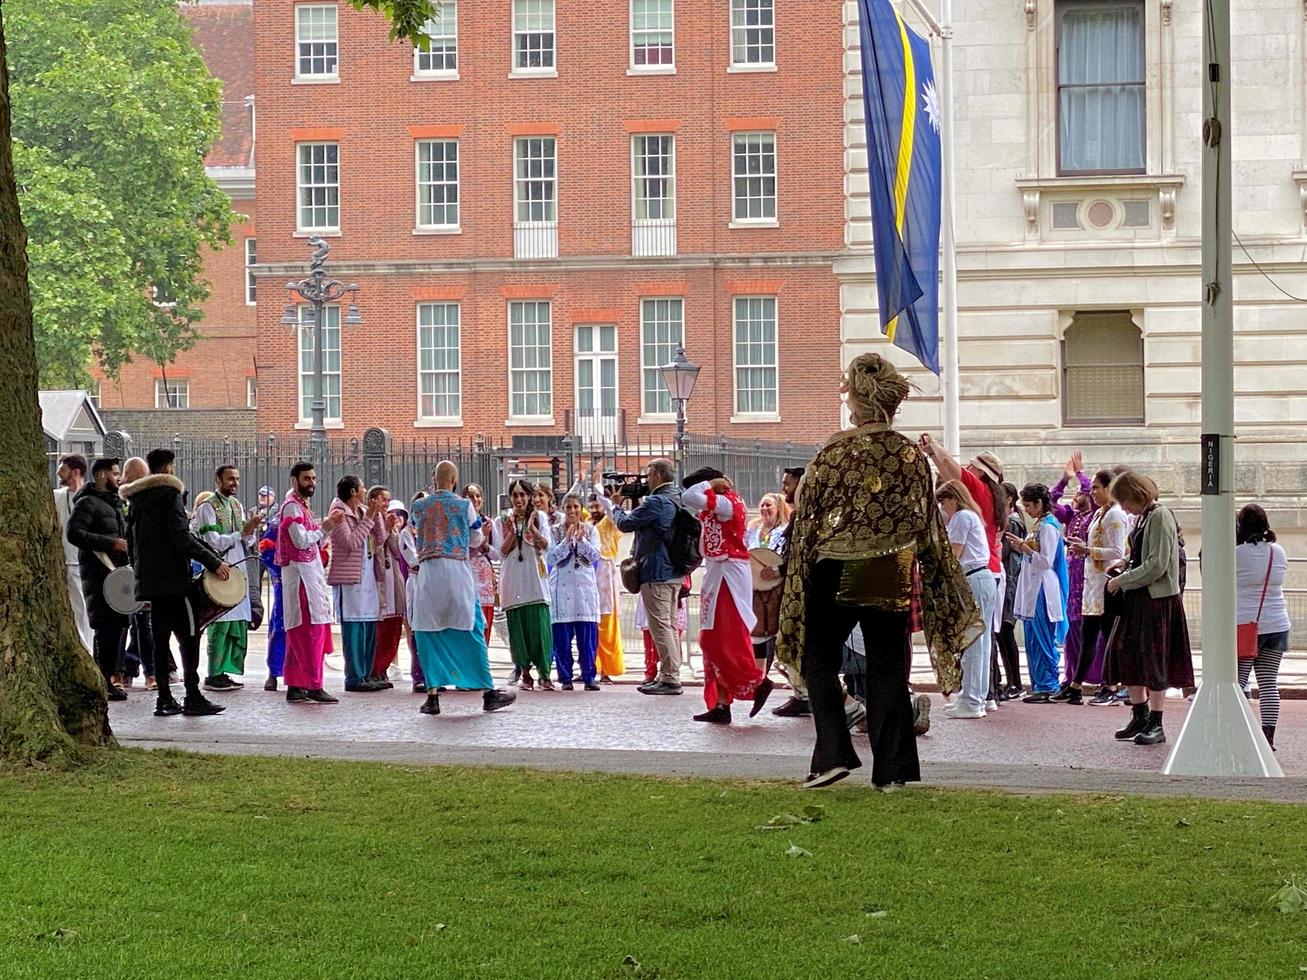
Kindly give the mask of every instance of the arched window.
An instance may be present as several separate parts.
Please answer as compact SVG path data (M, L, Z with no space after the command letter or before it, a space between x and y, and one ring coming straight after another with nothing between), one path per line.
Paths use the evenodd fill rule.
M1081 311L1073 314L1062 340L1063 383L1062 387L1063 421L1068 425L1143 424L1145 412L1143 338L1129 311Z

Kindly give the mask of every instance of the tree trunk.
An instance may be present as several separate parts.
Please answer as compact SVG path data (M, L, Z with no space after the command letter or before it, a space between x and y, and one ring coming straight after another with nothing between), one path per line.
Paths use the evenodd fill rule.
M13 168L11 122L2 14L0 10L0 516L0 699L0 759L17 762L68 763L84 758L90 748L113 745L101 675L78 638L67 596L63 553L48 475L37 395L37 367L25 253L26 237L21 217Z

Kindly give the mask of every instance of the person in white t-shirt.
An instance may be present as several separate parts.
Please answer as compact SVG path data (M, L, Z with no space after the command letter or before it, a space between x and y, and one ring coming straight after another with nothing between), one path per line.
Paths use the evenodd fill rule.
M1283 656L1287 650L1291 626L1283 590L1288 566L1284 549L1278 544L1264 509L1256 504L1248 504L1239 511L1236 525L1237 623L1257 623L1258 645L1256 659L1238 661L1240 685L1246 687L1250 673L1256 672L1259 691L1259 708L1263 732L1273 748L1280 704L1278 673Z
M985 627L984 633L965 651L962 661L962 689L957 700L945 712L948 717L958 719L977 719L986 717L986 701L988 696L993 614L997 588L996 579L989 571L990 552L989 543L979 508L966 486L959 480L949 480L940 486L937 493L939 505L947 523L949 541L962 566Z

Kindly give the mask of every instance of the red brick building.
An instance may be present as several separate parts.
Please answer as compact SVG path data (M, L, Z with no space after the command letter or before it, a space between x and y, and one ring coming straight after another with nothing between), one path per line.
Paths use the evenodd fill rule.
M161 366L144 360L130 363L112 381L97 371L99 406L111 428L124 428L141 444L175 431L193 434L253 435L256 430L257 381L255 356L257 343L254 282L248 272L257 256L254 162L254 16L250 0L182 4L183 15L193 24L195 41L212 73L223 82L221 137L205 160L207 171L232 200L232 208L245 218L233 226L231 245L205 255L204 272L212 290L198 328L204 337L193 348L178 355L174 363Z
M839 287L831 265L844 250L842 6L840 0L445 0L429 52L389 40L386 19L342 3L257 0L254 5L254 90L258 113L258 429L281 433L308 427L312 334L282 325L287 279L303 276L313 234L331 244L328 272L357 286L364 326L341 326L341 310L329 312L325 339L329 427L349 436L380 424L397 437L482 434L493 440L563 431L641 441L670 433L671 407L657 371L681 342L703 371L688 410L691 430L770 439L818 439L839 424Z

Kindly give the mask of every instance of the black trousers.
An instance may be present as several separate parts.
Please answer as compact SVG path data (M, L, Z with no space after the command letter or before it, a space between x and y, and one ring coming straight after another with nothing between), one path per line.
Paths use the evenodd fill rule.
M128 620L110 612L97 617L97 624L93 629L93 655L107 686L114 675L120 673L122 648Z
M843 563L826 559L818 563L806 587L803 668L817 737L810 770L821 773L837 766L858 768L862 764L853 746L844 708L844 691L837 678L843 663L843 647L855 623L861 624L866 650L866 699L868 734L873 756L872 781L877 786L921 780L906 667L910 648L910 614L836 604L835 600Z
M1022 686L1020 670L1020 657L1018 645L1015 636L1015 624L1004 621L997 637L997 645L1002 658L1006 685L1010 687L1017 687Z
M176 637L183 670L183 681L187 697L200 697L200 683L198 671L200 655L200 639L194 627L190 608L185 596L168 596L160 598L152 598L150 616L155 660L166 664L171 658L169 637ZM160 702L171 698L169 671L161 671L155 675Z
M149 608L130 616L125 651L124 674L134 678L143 673L146 678L153 678L156 673L153 634ZM171 673L176 669L170 653L165 656L164 672Z

